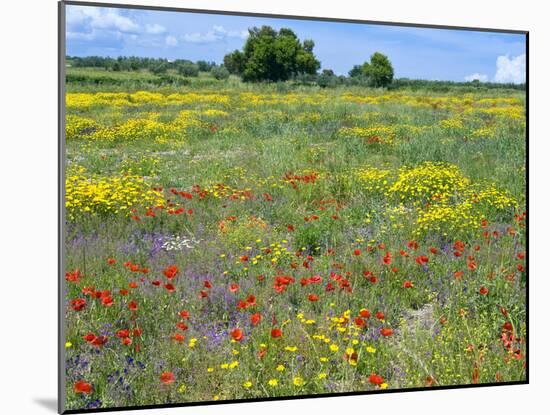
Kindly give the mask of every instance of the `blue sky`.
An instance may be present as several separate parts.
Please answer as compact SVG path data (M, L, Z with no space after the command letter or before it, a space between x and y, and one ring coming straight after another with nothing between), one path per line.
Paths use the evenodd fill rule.
M526 47L524 35L467 31L313 21L174 12L67 5L67 54L73 56L138 56L174 59L206 60L221 63L225 54L244 45L249 27L267 25L277 28L289 27L302 39L314 39L315 45L314 52L321 62L323 69L332 69L338 74L346 74L354 65L367 61L373 52L378 51L388 55L394 67L395 76L422 79L462 81L476 79L483 81L510 82L520 83L525 81L525 59Z

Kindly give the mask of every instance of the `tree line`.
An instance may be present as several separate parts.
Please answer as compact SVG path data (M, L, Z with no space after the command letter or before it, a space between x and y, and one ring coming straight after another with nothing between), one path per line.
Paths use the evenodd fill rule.
M245 82L282 82L290 80L304 84L316 84L322 87L332 87L340 85L356 85L391 88L407 87L412 88L426 88L436 90L444 90L456 85L472 87L525 89L525 85L482 83L478 81L467 82L435 81L400 79L394 79L394 69L388 57L377 51L366 61L351 68L347 76L337 75L330 69L323 69L320 73L321 64L313 52L315 44L313 40L308 39L301 41L291 29L285 28L278 30L268 26L250 28L248 37L242 49L226 54L223 59L223 64L201 60L194 62L184 59L170 60L159 58L127 57L114 58L94 56L84 57L67 57L72 67L98 67L113 71L128 71L147 70L155 74L164 74L170 70L186 77L196 77L201 72L209 72L215 79L226 79L232 74L239 77Z

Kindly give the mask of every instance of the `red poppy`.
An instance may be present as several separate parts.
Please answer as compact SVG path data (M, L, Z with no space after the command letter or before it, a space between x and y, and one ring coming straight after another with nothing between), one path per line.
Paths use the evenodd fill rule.
M136 301L133 300L128 303L128 308L133 311L136 311L138 307L137 308L137 304Z
M455 279L460 279L463 275L464 273L461 271L455 271L453 275Z
M140 337L143 331L141 328L135 328L132 333L133 336L136 337Z
M369 382L374 385L379 386L384 382L384 379L380 376L373 373L369 376Z
M170 265L162 271L165 276L169 279L171 279L175 277L178 274L179 270L177 266L175 265Z
M185 319L189 318L190 315L188 311L184 310L183 310L179 312L180 317L184 318Z
M371 314L369 310L367 309L362 309L359 311L359 315L364 318L370 318L371 316Z
M112 265L116 263L116 259L114 258L108 258L107 263L110 265Z
M380 333L382 336L387 337L391 336L393 333L393 329L389 328L381 328Z
M173 373L174 372L170 372L166 371L167 372L163 372L160 377L161 382L167 385L169 385L175 382L175 377Z
M407 247L414 250L417 250L419 245L418 244L417 242L413 240L409 240L407 244Z
M366 324L365 320L364 320L360 317L356 317L354 320L355 324L359 327L364 327Z
M183 320L179 322L176 325L177 328L183 331L187 330L188 328L188 327Z
M519 260L523 260L525 257L525 253L523 252L519 252L517 253L517 257Z
M91 332L90 332L84 336L83 335L83 339L87 342L91 343L95 338L96 336Z
M503 330L508 331L512 331L513 329L512 323L508 321L507 322L506 321L502 327Z
M208 293L204 290L201 290L199 293L199 298L202 298L200 299L208 297Z
M168 283L164 285L165 289L169 292L171 293L175 292L175 288L173 284L169 283Z
M120 295L124 296L128 295L129 291L126 289L120 289L119 292Z
M235 283L231 283L229 289L229 291L234 293L235 292L239 289L239 285Z
M183 342L185 340L185 336L180 333L174 333L172 337L173 340L179 343Z
M480 294L483 295L487 295L489 291L486 287L482 286L479 291Z
M135 282L133 281L129 283L129 288L134 289L138 287L138 284Z
M309 301L314 302L318 301L318 296L315 294L309 294L308 299Z
M260 313L255 313L250 316L250 320L252 325L255 326L261 321L261 317L262 318Z
M81 276L79 268L74 271L72 272L66 272L65 277L67 282L77 282L79 281L79 277Z
M361 254L361 250L360 249L356 249L353 251L353 255L358 256Z
M256 297L253 295L251 294L247 297L246 302L248 307L251 307L256 305Z
M116 335L117 337L122 338L129 337L129 330L127 329L122 329L124 330L119 330Z
M414 286L412 282L408 280L405 280L403 284L403 288L412 288Z
M439 253L439 250L437 248L433 247L432 246L429 250L433 255L434 253L434 255Z
M384 313L380 311L379 311L375 314L376 318L377 318L381 320L383 320L385 317Z
M80 311L84 309L86 305L86 299L84 298L77 298L70 301L70 303L71 307L76 311Z
M247 262L249 259L249 257L245 255L239 257L240 261L241 262Z
M132 344L132 339L129 337L124 337L126 338L122 338L122 343L123 345L127 345L127 346Z
M236 341L241 341L244 337L244 335L241 329L239 328L235 328L231 333L231 337Z
M106 296L102 298L102 304L107 307L109 307L113 305L113 300L111 296Z
M465 247L465 243L459 240L455 242L454 247L455 250L460 252L464 251Z
M274 338L279 338L283 335L282 330L278 329L279 328L275 328L271 330L271 337Z
M95 288L93 287L83 287L81 291L84 295L89 295L93 297L95 297Z
M386 252L382 260L385 265L391 265L392 260L390 252Z
M424 255L416 257L415 261L420 265L425 265L429 262L429 258L426 256L422 256Z
M76 382L75 381L74 388L75 393L79 393L90 394L92 391L92 385L82 380L80 380Z
M107 343L108 338L105 336L94 336L90 343L94 346L96 347L100 347Z
M287 225L287 227L288 231L292 232L296 229L295 228L292 224L291 224Z
M155 286L159 286L161 285L161 281L159 280L155 280L150 283L153 283L151 284Z
M426 387L431 387L433 385L434 381L434 380L431 376L427 376L425 382Z
M208 289L211 289L212 287L212 285L210 281L206 280L204 282L204 287Z

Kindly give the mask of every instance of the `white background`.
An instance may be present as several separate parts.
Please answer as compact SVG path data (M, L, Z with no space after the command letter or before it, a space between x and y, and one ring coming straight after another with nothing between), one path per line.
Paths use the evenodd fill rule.
M55 0L8 0L0 5L0 114L0 312L0 408L3 413L50 414L55 412L57 375L57 288L56 205L57 183L57 5ZM531 385L413 393L391 394L188 408L164 409L162 413L195 414L265 414L303 411L318 414L333 414L343 411L357 413L391 413L402 411L412 414L540 413L548 402L550 369L549 364L549 312L550 277L547 272L549 210L547 200L550 162L547 158L550 138L547 126L550 120L549 61L549 27L543 1L471 0L442 1L410 0L370 1L272 0L268 1L252 0L129 0L142 4L283 14L529 30L530 34L530 252L530 367ZM139 411L145 415L154 411Z

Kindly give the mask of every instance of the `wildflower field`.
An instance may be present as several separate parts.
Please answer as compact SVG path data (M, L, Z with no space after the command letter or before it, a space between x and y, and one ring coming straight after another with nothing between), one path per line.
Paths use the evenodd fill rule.
M81 409L255 398L522 381L526 379L526 175L525 92L502 89L469 91L458 88L441 93L410 89L386 90L352 86L327 89L303 86L245 84L232 80L176 87L131 83L115 86L68 84L66 99L66 154L65 297L62 305L65 315L66 409Z

